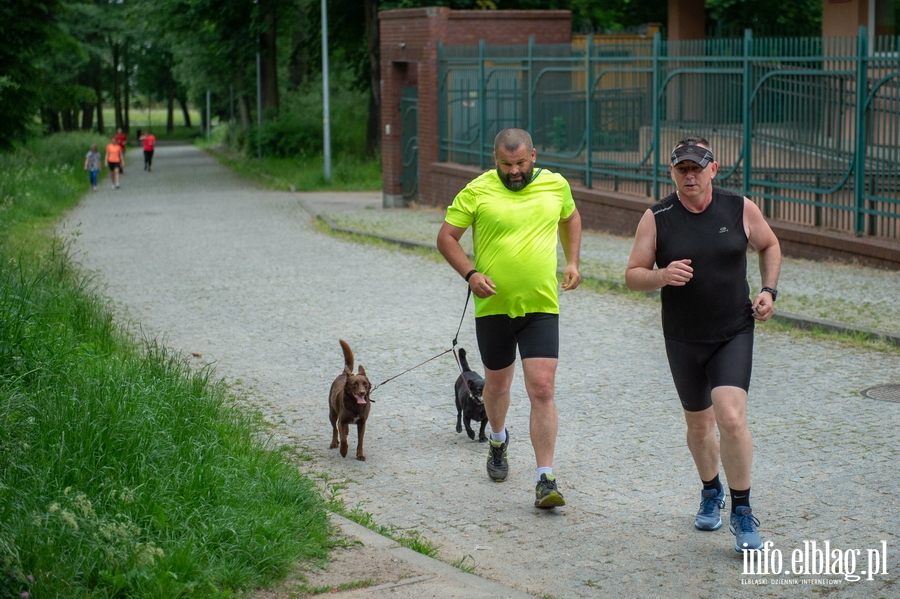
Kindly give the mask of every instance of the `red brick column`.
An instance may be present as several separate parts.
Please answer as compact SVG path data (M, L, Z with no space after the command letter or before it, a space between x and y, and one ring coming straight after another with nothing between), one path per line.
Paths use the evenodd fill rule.
M526 44L532 36L537 44L569 43L571 39L571 11L508 10L499 11L452 10L440 7L383 11L379 13L381 49L381 80L382 106L381 110L382 144L383 203L385 207L403 206L400 181L402 157L399 104L403 87L418 87L418 122L419 200L429 205L438 202L428 166L439 159L439 135L437 50L439 40L446 46L476 46L481 39L488 45Z

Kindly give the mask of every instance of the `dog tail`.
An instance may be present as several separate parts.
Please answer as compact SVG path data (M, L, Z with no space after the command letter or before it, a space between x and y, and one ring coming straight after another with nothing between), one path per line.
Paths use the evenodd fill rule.
M347 368L352 374L354 366L354 356L352 351L350 347L344 340L340 339L339 342L341 346L343 352L346 369Z
M464 349L460 348L458 352L460 361L462 368L463 372L471 371L471 368L470 368L466 358L466 353Z

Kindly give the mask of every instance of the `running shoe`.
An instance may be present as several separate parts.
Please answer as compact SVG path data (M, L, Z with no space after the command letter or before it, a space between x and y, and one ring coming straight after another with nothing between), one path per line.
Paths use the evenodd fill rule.
M538 508L545 509L556 507L564 506L565 502L563 496L558 490L555 477L552 475L542 474L539 481L537 482L535 491L536 497L534 505Z
M700 530L709 531L714 531L719 529L722 525L722 520L719 511L725 507L725 495L724 488L718 491L715 489L705 489L701 491L701 499L700 508L695 519L695 527Z
M509 469L507 451L508 446L510 439L508 431L506 431L506 442L497 442L493 440L489 440L489 450L487 462L487 471L489 478L496 482L502 482L507 478Z
M759 520L753 515L750 507L746 506L738 506L736 512L731 514L729 530L737 537L734 547L737 552L741 552L745 550L758 550L763 548L763 543L757 529L760 524Z

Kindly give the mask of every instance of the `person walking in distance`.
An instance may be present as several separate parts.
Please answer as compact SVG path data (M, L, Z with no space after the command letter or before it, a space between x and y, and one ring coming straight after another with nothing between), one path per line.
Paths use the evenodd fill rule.
M114 136L115 141L121 146L122 156L124 156L127 150L127 135L120 126L116 132ZM124 160L121 165L119 170L120 174L124 172Z
M124 166L124 151L121 146L113 136L105 149L105 159L111 172L111 188L115 189L119 188L119 178L121 170Z
M144 171L152 171L152 163L155 147L156 139L149 129L146 132L139 136L139 140L143 142L143 149L145 166Z
M89 151L86 155L85 159L84 170L89 172L90 183L92 191L97 191L98 177L101 161L101 157L96 144L92 144Z
M557 286L557 245L560 241L567 261L561 287L570 291L580 285L579 261L582 223L567 182L560 174L534 168L537 155L529 132L512 127L499 132L494 141L495 168L472 180L452 201L437 237L437 248L452 267L465 279L475 297L475 324L477 340L485 372L484 405L491 429L487 466L488 478L498 482L506 480L509 471L508 450L510 439L506 426L517 348L521 359L526 391L530 401L530 435L537 463L535 507L550 508L566 505L552 469L559 418L554 401L555 375L558 363L559 331L559 306ZM476 263L472 263L458 241L469 227L473 229Z
M751 374L755 321L766 321L773 315L781 262L780 244L757 205L744 196L712 186L718 167L708 141L701 137L690 137L678 142L671 155L670 174L677 190L648 208L639 222L625 274L627 287L636 291L661 290L663 336L670 369L687 424L687 443L702 482L701 503L694 524L698 530L713 531L723 526L720 512L725 506L725 493L719 477L720 457L731 495L730 531L736 536L734 548L739 552L764 547L758 531L759 522L750 505L751 474L753 443L747 420L748 393ZM749 244L758 252L762 289L750 300L746 253Z

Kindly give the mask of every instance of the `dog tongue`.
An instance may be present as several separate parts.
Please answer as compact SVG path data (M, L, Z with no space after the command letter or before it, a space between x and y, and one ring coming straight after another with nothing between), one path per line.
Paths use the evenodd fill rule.
M365 404L366 402L366 400L364 396L357 396L357 403L360 404Z

